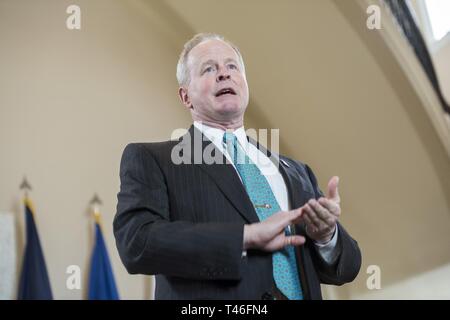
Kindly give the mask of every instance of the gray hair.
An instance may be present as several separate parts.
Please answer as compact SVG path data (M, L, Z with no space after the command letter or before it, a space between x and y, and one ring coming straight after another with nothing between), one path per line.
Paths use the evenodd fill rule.
M188 84L190 80L189 69L187 65L189 54L192 49L196 46L200 44L209 40L219 40L225 42L233 48L237 54L239 59L239 63L241 64L242 70L245 74L245 68L242 56L238 48L234 44L227 40L222 36L218 34L210 33L197 33L193 38L186 42L178 60L176 74L177 79L180 86L183 86Z

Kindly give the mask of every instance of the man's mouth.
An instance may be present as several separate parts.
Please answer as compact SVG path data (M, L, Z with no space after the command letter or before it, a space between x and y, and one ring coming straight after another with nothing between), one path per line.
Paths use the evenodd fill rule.
M234 89L230 88L224 88L220 90L214 95L217 97L228 94L235 95L236 95L236 91L235 93Z

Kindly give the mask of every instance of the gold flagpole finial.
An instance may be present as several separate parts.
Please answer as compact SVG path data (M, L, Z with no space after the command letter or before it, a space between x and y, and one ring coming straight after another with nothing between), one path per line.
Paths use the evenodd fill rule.
M96 192L90 202L90 206L91 205L93 210L95 221L100 224L100 215L99 206L102 205L102 201L101 200L98 196Z
M24 192L24 196L23 201L26 207L27 205L30 210L34 215L34 207L29 197L28 196L28 192L32 190L32 188L27 179L25 175L20 186L20 190L23 190Z
M25 175L23 179L23 180L20 186L21 191L22 190L24 190L25 194L26 199L28 196L28 191L31 191L32 189L32 188L27 179Z

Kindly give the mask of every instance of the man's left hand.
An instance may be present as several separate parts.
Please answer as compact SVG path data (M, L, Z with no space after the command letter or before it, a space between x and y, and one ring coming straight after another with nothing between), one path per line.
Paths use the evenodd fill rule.
M319 243L328 243L332 238L336 228L337 221L341 213L340 202L340 198L338 192L338 187L339 177L335 176L329 180L326 197L322 197L317 200L311 198L302 208L304 212L303 217L306 224L306 232L309 237Z

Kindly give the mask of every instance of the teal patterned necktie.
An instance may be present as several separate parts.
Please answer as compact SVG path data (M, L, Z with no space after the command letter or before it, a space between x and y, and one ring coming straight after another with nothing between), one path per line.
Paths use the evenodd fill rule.
M249 158L238 144L237 138L233 133L225 132L223 140L227 147L228 152L241 178L249 197L253 204L261 222L273 214L281 210L277 201L267 180L256 165ZM278 289L290 300L303 300L301 285L298 276L297 266L295 257L294 246L288 246L283 249L275 252L272 254L273 266L273 275Z

